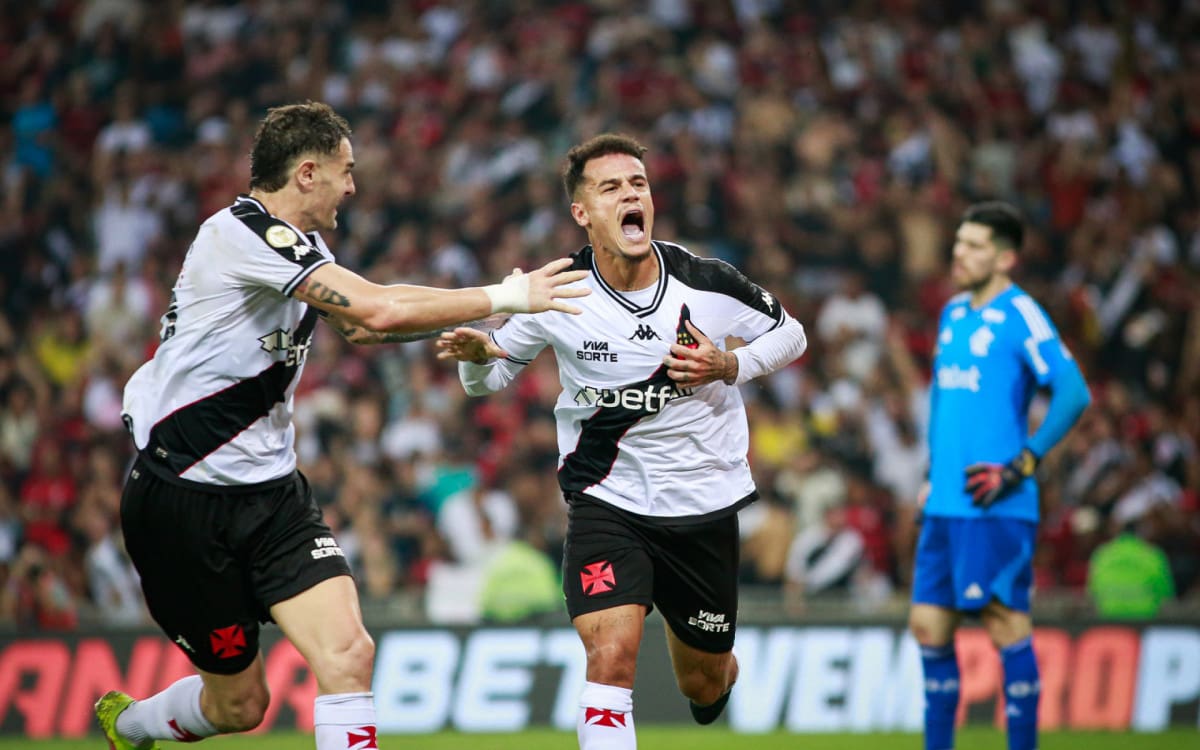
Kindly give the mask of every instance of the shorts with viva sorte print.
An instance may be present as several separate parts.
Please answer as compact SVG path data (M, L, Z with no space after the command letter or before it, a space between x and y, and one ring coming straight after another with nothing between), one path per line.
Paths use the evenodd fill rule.
M121 515L127 550L139 573L149 612L168 636L200 670L221 674L235 674L249 666L258 652L259 623L271 621L270 607L332 577L351 574L348 564L314 500L307 482L299 472L274 481L246 487L209 487L167 479L141 457L132 468L122 495Z
M736 505L726 514L704 519L666 519L633 514L583 494L569 495L568 526L564 548L563 588L570 617L628 604L645 605L647 613L656 605L674 633L684 643L706 652L723 653L733 648L738 600L739 537Z

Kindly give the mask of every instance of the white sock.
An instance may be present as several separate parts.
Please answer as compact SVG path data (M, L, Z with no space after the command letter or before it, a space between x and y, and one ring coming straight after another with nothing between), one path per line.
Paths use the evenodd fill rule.
M577 731L580 750L636 750L637 745L632 713L632 690L598 683L586 682L580 697L580 711L577 722Z
M193 675L177 681L161 692L144 700L135 701L117 717L116 730L136 746L153 739L171 740L178 742L193 742L218 734L217 730L202 713L200 699L203 682L199 675Z
M371 692L320 695L315 699L314 720L314 731L317 750L372 750L378 748L376 737L376 713Z

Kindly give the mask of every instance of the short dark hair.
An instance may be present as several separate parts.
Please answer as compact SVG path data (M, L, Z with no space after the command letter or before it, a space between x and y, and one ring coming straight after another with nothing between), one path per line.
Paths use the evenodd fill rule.
M304 103L287 105L271 108L259 125L255 135L250 157L250 187L268 192L279 190L287 184L289 169L296 158L308 154L327 156L337 153L342 140L350 138L351 130L346 120L325 103L308 101Z
M999 248L1020 251L1023 242L1024 230L1024 222L1018 209L1009 203L998 201L988 201L970 205L962 216L961 223L976 223L991 228L993 241Z
M648 149L631 136L620 134L601 134L571 148L567 155L565 164L562 170L562 180L568 199L574 201L577 190L583 179L583 171L588 161L611 154L626 154L641 159Z

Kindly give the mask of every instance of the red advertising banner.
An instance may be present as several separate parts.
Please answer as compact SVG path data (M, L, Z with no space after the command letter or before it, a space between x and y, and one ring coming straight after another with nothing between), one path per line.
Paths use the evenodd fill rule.
M534 724L572 728L584 669L583 653L573 629L562 628L399 629L378 632L374 689L381 732L431 732L447 728L465 731L515 731ZM910 636L894 626L740 626L736 648L742 670L726 716L732 728L744 732L920 731L923 702L919 655ZM1161 730L1171 725L1200 726L1200 626L1039 627L1034 637L1041 674L1040 722L1043 728ZM107 690L120 689L141 698L192 672L184 653L162 636L143 633L104 634L0 638L0 733L38 738L83 736L93 732L92 703ZM281 729L311 730L316 684L299 654L272 629L264 632L264 657L273 700L259 732ZM957 645L962 677L961 721L1003 723L1003 677L997 653L981 629L962 629ZM648 628L638 675L638 723L687 722L686 705L674 686L660 628Z

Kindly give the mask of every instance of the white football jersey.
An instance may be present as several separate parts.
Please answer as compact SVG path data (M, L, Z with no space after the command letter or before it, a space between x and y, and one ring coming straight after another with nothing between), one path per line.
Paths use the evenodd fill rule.
M287 222L270 215L258 200L241 195L233 205L206 219L188 251L162 322L161 343L153 358L137 370L125 387L123 415L141 455L163 475L208 485L254 485L288 476L295 470L293 400L319 311L289 296L305 277L334 258L319 235L303 233Z
M607 284L596 269L591 246L576 253L573 268L593 271L582 283L591 287L591 295L569 301L583 310L580 316L556 312L514 316L490 335L510 357L481 366L460 364L460 376L470 392L494 391L505 385L548 344L556 354L562 391L555 407L560 452L558 479L564 492L580 492L633 513L658 517L708 517L732 512L757 498L747 458L748 428L739 388L718 381L695 388L680 388L668 376L664 360L672 343L696 344L684 324L688 320L722 350L728 335L752 341L764 333L786 326L797 326L800 341L804 331L773 296L723 261L700 258L677 244L654 241L661 271L654 287L630 293L617 291Z

